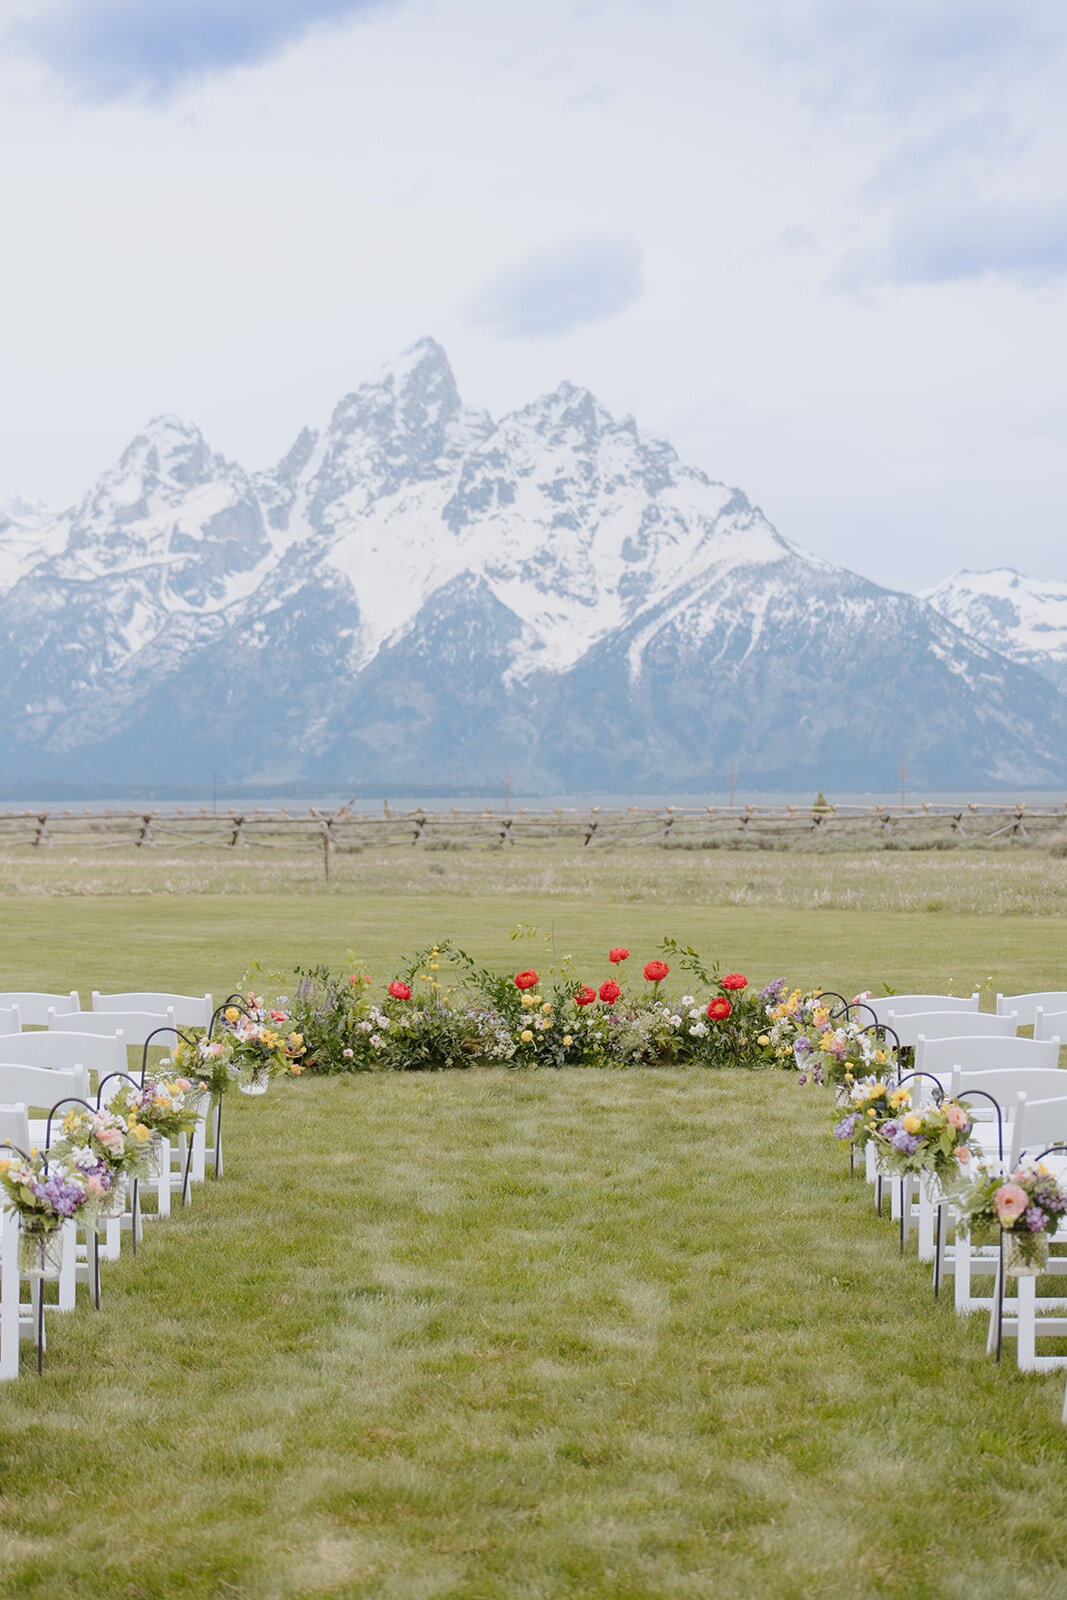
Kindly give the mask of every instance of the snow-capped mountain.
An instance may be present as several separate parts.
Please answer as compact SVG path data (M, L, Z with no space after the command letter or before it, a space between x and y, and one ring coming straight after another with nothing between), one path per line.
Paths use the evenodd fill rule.
M745 496L682 464L670 446L609 415L589 392L567 384L498 422L463 405L443 349L425 339L373 381L343 399L322 431L304 430L276 469L254 477L209 449L198 429L173 417L156 418L78 506L56 518L14 502L0 540L0 732L16 775L26 781L197 788L216 770L225 781L434 789L497 784L506 761L516 785L536 789L720 786L732 763L760 785L884 787L906 757L916 785L1044 783L1067 780L1067 703L1040 675L966 636L922 600L888 591L810 556L779 535Z
M1067 690L1067 581L1030 579L1007 567L979 573L963 570L921 596L966 634L980 638L1011 659L1033 667L1061 690Z

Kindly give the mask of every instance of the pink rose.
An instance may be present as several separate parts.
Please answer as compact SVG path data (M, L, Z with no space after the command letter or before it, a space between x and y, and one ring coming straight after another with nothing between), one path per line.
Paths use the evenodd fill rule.
M946 1119L953 1128L965 1131L969 1126L969 1117L962 1107L955 1103L950 1103L944 1107Z
M971 1159L971 1150L965 1145L961 1145L956 1149L955 1154L957 1159L961 1165L967 1165Z
M1011 1227L1014 1223L1029 1207L1030 1199L1026 1191L1018 1184L1009 1182L1002 1185L995 1191L994 1198L995 1209L1002 1227Z

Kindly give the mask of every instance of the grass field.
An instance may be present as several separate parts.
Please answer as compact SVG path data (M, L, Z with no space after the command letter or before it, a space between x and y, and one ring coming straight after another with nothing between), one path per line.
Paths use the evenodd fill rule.
M826 1101L775 1075L652 1070L627 1073L489 1073L294 1081L228 1111L227 1177L106 1272L104 1309L51 1320L47 1369L0 1387L0 1595L17 1599L311 1600L319 1596L468 1600L751 1595L777 1600L1067 1595L1067 1435L1058 1423L1064 1378L998 1370L984 1355L984 1325L933 1303L926 1269L896 1258L893 1234L829 1137ZM761 982L775 975L843 987L964 988L992 976L1002 990L1063 985L1067 946L1063 862L997 855L1001 881L968 875L974 857L884 858L886 877L872 888L853 867L854 906L774 903L775 875L754 878L753 902L730 900L737 884L661 854L636 876L632 862L542 863L522 890L507 863L443 859L470 878L429 883L429 859L389 866L358 857L359 881L291 884L285 862L217 892L167 893L134 863L41 866L5 863L0 987L173 987L222 995L252 957L282 970L358 947L385 979L402 951L446 933L503 965L530 954L507 937L520 916L598 972L611 942L651 955L667 932ZM938 912L908 904L936 867ZM727 866L761 872L768 857Z

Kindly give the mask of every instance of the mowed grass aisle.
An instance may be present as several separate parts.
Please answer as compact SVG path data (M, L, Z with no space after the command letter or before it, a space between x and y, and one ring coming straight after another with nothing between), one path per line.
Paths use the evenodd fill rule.
M227 1177L198 1192L193 1210L153 1229L138 1257L107 1268L104 1309L52 1320L47 1373L3 1386L2 1595L28 1600L68 1597L300 1600L321 1596L559 1599L563 1597L1032 1597L1067 1594L1067 1444L1059 1422L1063 1377L1024 1377L985 1358L983 1324L933 1304L927 1270L896 1257L894 1233L827 1134L827 1100L778 1075L641 1070L628 1073L481 1074L294 1081L228 1111Z

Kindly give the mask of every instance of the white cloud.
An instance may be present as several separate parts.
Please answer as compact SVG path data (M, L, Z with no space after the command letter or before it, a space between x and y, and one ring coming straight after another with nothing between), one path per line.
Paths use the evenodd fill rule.
M581 236L562 241L547 249L538 249L498 270L471 298L469 314L472 322L504 338L557 338L589 324L612 318L636 302L643 291L641 246L632 235Z

